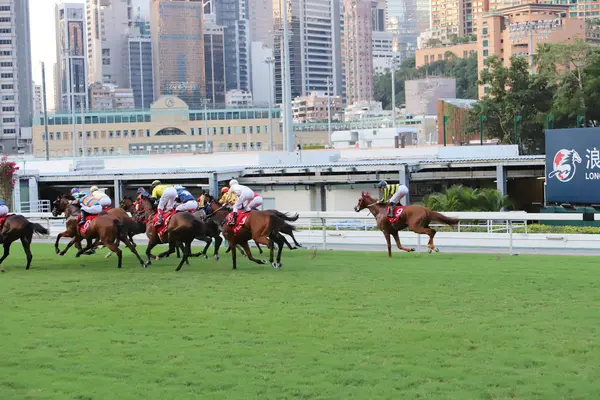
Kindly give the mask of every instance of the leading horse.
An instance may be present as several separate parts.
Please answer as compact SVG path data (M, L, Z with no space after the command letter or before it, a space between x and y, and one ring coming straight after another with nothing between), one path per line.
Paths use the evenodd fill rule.
M455 226L460 220L452 218L418 205L411 205L403 207L400 215L396 220L392 221L388 218L388 205L380 202L368 193L362 192L357 204L354 209L357 213L364 209L368 209L375 218L378 227L383 233L387 243L388 255L391 259L392 254L391 249L391 237L393 237L399 249L408 252L414 252L415 249L403 247L399 239L398 232L408 227L410 231L420 234L425 234L429 236L428 249L429 253L435 251L439 251L434 244L435 229L428 227L432 221L438 221L446 224L450 226Z

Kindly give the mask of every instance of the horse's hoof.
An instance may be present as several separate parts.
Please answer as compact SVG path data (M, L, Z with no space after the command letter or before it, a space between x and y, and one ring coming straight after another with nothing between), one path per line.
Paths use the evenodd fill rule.
M143 264L145 269L146 268L147 268L152 264L150 260L147 261Z
M437 248L436 248L433 250L437 253L439 253L439 249Z
M260 263L264 265L268 264L267 263L267 261L265 260L261 260Z
M204 255L204 259L207 260L209 259L209 256L208 255Z
M1 267L0 269L0 273L4 273L7 271L3 269Z
M219 255L215 255L214 257L215 261L219 261L220 260L220 256Z
M417 250L415 248L411 248L410 251L410 252L414 252Z
M55 248L55 253L58 254L60 254L60 250L56 249Z
M158 260L156 261L160 260L160 257L159 256L155 256L154 259L154 260Z

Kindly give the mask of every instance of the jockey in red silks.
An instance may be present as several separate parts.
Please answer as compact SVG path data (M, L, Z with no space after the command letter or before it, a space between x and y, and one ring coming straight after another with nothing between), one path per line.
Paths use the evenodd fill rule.
M232 224L234 224L237 219L237 214L240 209L247 210L249 211L248 205L254 198L255 193L251 189L246 186L239 184L237 180L233 179L229 183L229 193L232 193L238 197L237 200L233 206L233 213Z
M253 210L259 210L259 209L263 204L263 198L258 193L254 193L254 197L253 198L248 204L246 208L246 211Z

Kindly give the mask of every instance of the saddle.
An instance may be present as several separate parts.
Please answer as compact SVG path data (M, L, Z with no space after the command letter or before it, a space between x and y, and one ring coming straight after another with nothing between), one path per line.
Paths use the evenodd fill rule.
M2 230L7 219L16 214L6 214L5 216L1 217L0 218L0 231Z
M234 225L232 231L233 229L234 234L237 234L243 227L248 217L252 211L241 211L237 213L237 218ZM227 224L231 224L233 220L233 212L231 212L227 215L226 222Z
M393 224L399 221L405 207L403 206L398 206L394 207L394 211L393 213L394 217L390 218L389 216L390 212L390 207L388 206L387 210L388 216L387 218L390 223Z
M79 230L81 235L84 236L87 232L92 221L98 217L98 215L87 215L85 221L83 225L79 225ZM77 218L78 224L81 220L81 215Z
M176 212L176 210L172 210L167 213L163 213L163 224L159 227L158 228L158 233L157 231L160 240L163 241L163 236L167 233L168 227L169 222L171 218ZM158 214L157 212L153 220L153 225L154 223L155 225L158 220Z

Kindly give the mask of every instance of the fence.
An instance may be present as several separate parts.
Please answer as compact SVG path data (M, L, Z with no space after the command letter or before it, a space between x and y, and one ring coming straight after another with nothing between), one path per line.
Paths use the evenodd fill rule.
M459 219L460 223L455 230L438 232L436 236L436 245L443 247L495 249L513 254L515 249L541 250L600 250L600 235L580 234L530 234L527 229L528 224L535 221L583 221L583 214L537 214L521 212L458 212L443 214ZM379 247L385 244L385 240L375 226L374 218L366 211L358 213L348 212L302 212L299 219L295 224L299 230L296 236L301 243L326 249L335 248L368 248ZM64 218L54 217L47 213L32 213L25 216L48 227L53 236L64 229ZM405 246L414 247L418 250L424 249L427 238L404 230L399 236Z

